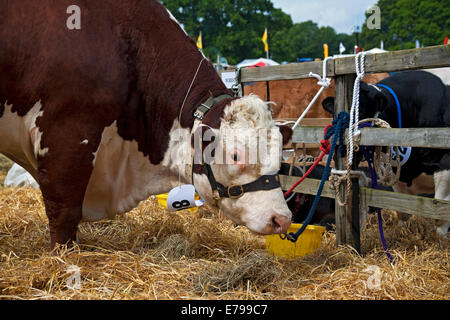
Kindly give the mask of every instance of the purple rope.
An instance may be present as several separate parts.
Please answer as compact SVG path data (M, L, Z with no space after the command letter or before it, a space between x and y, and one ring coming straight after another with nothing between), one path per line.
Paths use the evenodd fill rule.
M375 170L373 162L374 152L374 147L362 147L364 154L366 160L367 160L371 177L371 188L375 189L379 189L377 178L378 180L377 174ZM394 259L390 253L385 239L383 228L383 224L381 210L380 208L377 208L378 224L380 236L383 248L386 255L390 261L392 265L395 265ZM370 127L371 125L367 123L364 123L359 126L361 127Z

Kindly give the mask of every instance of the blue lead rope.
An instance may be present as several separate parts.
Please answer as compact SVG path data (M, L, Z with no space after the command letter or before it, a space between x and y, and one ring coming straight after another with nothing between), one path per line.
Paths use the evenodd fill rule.
M364 156L367 162L371 177L371 188L375 189L379 189L378 181L378 177L376 171L374 167L374 147L368 147L364 146L362 149L364 153ZM385 239L383 227L383 223L381 209L377 208L378 225L380 236L381 242L385 253L389 260L392 265L395 265L394 259L390 253ZM372 127L372 125L367 123L363 123L360 127Z
M377 180L377 175L374 167L373 158L373 149L371 150L370 151L368 147L364 147L364 151L365 157L368 163L370 174L371 172L371 188L375 189L379 189L378 183ZM383 228L383 222L382 218L381 209L377 208L378 227L379 229L380 237L384 251L389 260L392 265L396 265L393 258L389 251L385 238Z
M398 97L393 89L383 84L377 84L377 86L382 87L388 90L394 98L394 99L396 103L398 119L399 128L402 128L402 116L400 103Z
M307 227L314 215L316 208L321 197L324 185L327 179L331 163L338 139L339 139L340 143L339 148L340 156L345 155L344 135L345 129L349 127L350 115L346 112L341 112L336 119L333 120L332 127L330 127L325 135L324 139L328 139L334 135L330 151L318 190L317 194L310 210L307 217L303 223L301 228L295 233L290 233L287 235L287 239L295 243Z

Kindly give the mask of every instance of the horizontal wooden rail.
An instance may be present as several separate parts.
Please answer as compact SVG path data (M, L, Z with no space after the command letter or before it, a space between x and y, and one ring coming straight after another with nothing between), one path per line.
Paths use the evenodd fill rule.
M334 118L304 118L300 124L300 126L304 127L305 126L325 126L332 123L333 119ZM276 118L275 121L278 122L289 122L294 123L299 119L297 118Z
M367 188L360 188L360 199L362 207L368 207L368 206L403 212L429 218L441 220L450 220L450 201L439 200L435 199L405 194ZM310 195L316 195L321 181L314 179L305 179L300 185L296 187L294 191L298 193L302 193ZM283 190L288 190L294 183L298 181L299 177L286 176L282 175L280 177L281 185ZM335 194L334 190L330 189L328 181L326 182L321 197L335 199Z
M369 146L395 146L416 147L431 148L450 149L450 128L408 128L400 129L396 128L392 129L380 128L362 128L359 144ZM320 127L299 127L295 129L292 139L292 143L316 143L321 141L323 137L324 128Z
M450 67L450 45L443 45L423 48L388 52L375 54L368 54L366 57L365 69L367 73L377 73L444 67ZM259 68L243 68L241 71L241 83L250 82L280 80L290 80L308 78L310 72L322 75L323 62L309 62L307 63L297 63ZM347 56L328 61L327 64L327 76L332 77L342 75L355 73L355 60L354 56Z
M295 63L283 65L254 68L245 68L241 69L241 83L265 81L282 80L289 80L309 78L309 73L311 72L322 75L323 71L323 62L306 62L304 63ZM334 63L331 59L327 64L327 76L334 76Z
M306 178L301 184L293 190L298 193L302 193L312 195L316 195L318 188L320 184L320 180ZM280 175L280 182L283 190L287 190L291 188L300 178L300 177ZM335 193L329 186L329 182L325 182L324 189L323 187L322 197L335 199Z
M360 200L363 206L369 206L402 212L429 218L441 220L450 220L450 201L441 200L405 194L367 188L360 188Z
M423 48L388 52L366 55L365 71L368 73L372 73L389 72L411 70L431 68L446 67L450 66L450 45L443 45ZM354 74L355 72L355 61L354 57L344 57L335 60L335 75Z

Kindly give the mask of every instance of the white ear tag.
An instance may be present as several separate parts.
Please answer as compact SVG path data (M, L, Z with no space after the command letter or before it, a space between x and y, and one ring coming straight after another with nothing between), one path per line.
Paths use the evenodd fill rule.
M405 165L408 161L411 155L412 148L410 147L398 147L400 160L400 164L401 166ZM395 166L396 166L396 159L397 155L393 146L392 149L392 165Z
M169 192L167 199L167 206L170 211L178 211L201 206L204 204L204 200L195 200L195 187L192 185L182 185L176 187Z

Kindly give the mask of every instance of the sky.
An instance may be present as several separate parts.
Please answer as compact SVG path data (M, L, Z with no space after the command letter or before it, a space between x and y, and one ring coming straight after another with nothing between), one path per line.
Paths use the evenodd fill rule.
M337 33L352 33L354 25L363 25L365 18L365 11L372 5L376 4L378 0L272 0L276 8L280 8L286 13L290 14L295 24L296 23L311 20L315 22L320 26L330 26L334 28Z

